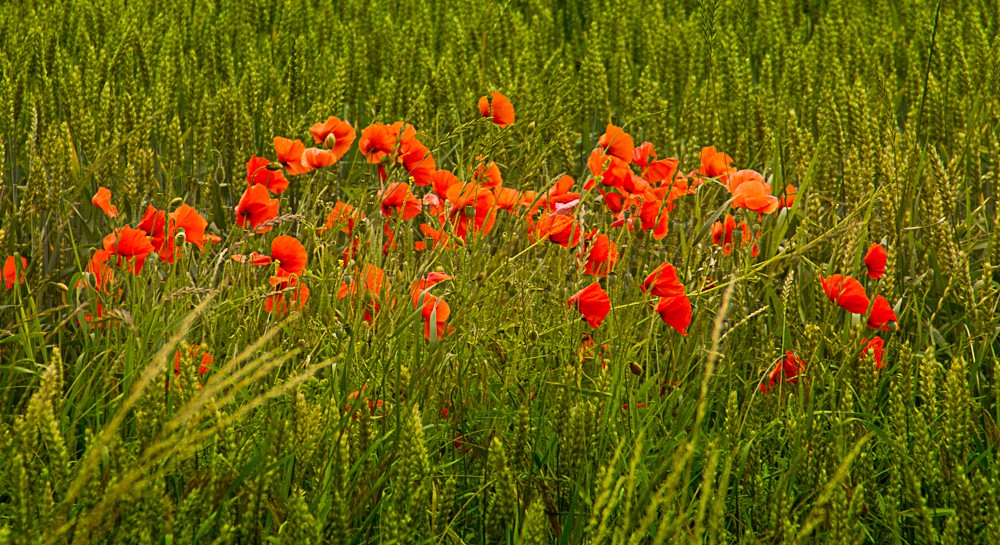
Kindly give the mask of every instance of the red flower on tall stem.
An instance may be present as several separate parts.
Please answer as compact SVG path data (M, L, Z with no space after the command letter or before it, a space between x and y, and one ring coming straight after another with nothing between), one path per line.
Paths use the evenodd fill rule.
M610 311L611 305L608 295L598 282L594 282L574 295L568 300L568 308L574 308L579 311L590 327L595 328L599 328L604 319Z
M805 372L805 363L791 351L786 351L785 356L778 362L765 381L760 384L760 391L765 394L774 389L776 385L780 383L782 379L790 384L797 384L799 375Z
M487 118L492 118L493 123L500 127L507 127L513 124L515 120L515 112L512 103L502 94L498 92L494 92L489 95L480 98L477 105L481 116Z

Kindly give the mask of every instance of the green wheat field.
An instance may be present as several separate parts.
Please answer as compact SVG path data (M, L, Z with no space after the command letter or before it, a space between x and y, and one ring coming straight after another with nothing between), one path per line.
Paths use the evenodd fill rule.
M1000 544L1000 187L1000 4L988 1L900 0L12 0L0 8L0 544L733 544Z

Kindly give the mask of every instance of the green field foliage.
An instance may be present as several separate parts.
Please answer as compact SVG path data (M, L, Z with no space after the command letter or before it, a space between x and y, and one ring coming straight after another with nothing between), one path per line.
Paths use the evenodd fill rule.
M244 0L10 0L0 4L0 259L14 256L0 305L0 543L574 544L747 543L1000 544L1000 310L1000 9L996 2L924 0ZM475 208L459 204L444 226L449 246L416 250L434 219L426 199L416 219L384 214L386 184L409 179L390 158L372 165L358 146L366 126L409 123L441 169L472 181L479 165L495 161L507 189L544 195L568 174L580 199L564 210L586 229L580 246L568 248L540 236L527 206L493 211L494 228L463 243L454 237L454 218ZM692 186L663 214L665 237L608 211L587 162L610 122L673 159ZM247 159L263 156L278 173L273 136L313 142L308 129L332 115L349 122L359 137L334 165L292 177L266 233L239 226L234 208L248 189ZM170 213L184 203L199 211L215 241L198 250L184 229L173 262L152 255L137 275L113 258L106 263L108 288L95 290L94 260L110 235L137 225L149 205ZM731 156L734 168L758 171L785 206L760 214L738 207L727 179L702 173L702 149L710 145ZM662 321L642 281L660 263L672 263L694 315L684 334ZM868 311L852 313L831 302L820 279L837 274L856 278L871 299L881 295L897 316L884 330L867 328ZM253 263L278 236L301 240L309 262L296 276ZM598 278L585 272L592 229L608 235L620 254L611 274ZM569 299L595 281L612 305L600 327L590 327ZM502 128L481 115L476 102L495 91L511 99L517 121ZM363 212L351 231L322 228L337 201ZM713 226L729 214L746 223L729 249L713 242ZM888 250L884 277L866 276L865 252L876 242ZM411 284L433 273L451 276L411 303ZM109 188L119 215L111 218L90 201L100 187ZM876 334L884 342L883 367L865 347ZM363 289L374 266L385 272L384 287ZM433 293L451 312L422 313Z

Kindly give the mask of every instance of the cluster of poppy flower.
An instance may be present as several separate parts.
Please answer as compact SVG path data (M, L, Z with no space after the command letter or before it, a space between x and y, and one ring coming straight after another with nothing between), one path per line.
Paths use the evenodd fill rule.
M281 194L290 186L288 178L336 164L358 139L358 151L377 171L380 187L377 197L384 236L383 253L396 248L398 230L420 217L416 252L458 247L491 232L501 211L524 221L532 244L547 242L575 250L578 266L585 275L603 279L612 274L620 255L611 230L622 228L649 232L655 241L668 235L670 215L683 197L694 194L705 182L718 183L730 193L730 209L747 214L739 222L731 212L711 226L712 242L727 257L734 251L735 231L740 229L741 248L752 244L750 257L758 257L759 222L767 215L794 205L797 189L790 185L777 197L763 175L750 169L736 170L731 157L710 146L701 151L699 169L683 174L676 158L660 158L650 141L637 146L624 128L609 124L587 160L587 174L579 191L573 176L563 175L542 192L505 187L498 164L478 155L466 182L449 170L439 168L430 149L417 138L416 128L405 123L372 123L357 135L351 124L334 116L309 128L316 147L306 147L301 140L274 137L275 161L253 155L246 163L247 185L234 210L236 223L254 234L268 233L278 221ZM149 205L136 227L122 226L107 236L87 266L95 283L87 286L100 296L110 295L115 273L107 263L114 257L120 267L139 275L148 254L156 253L162 261L173 264L185 242L201 248L220 239L205 232L207 221L192 207L183 203L170 213ZM280 315L305 306L310 291L302 280L309 259L303 244L294 237L282 234L272 239L269 252L232 256L236 262L273 268L264 309ZM684 336L692 320L692 304L674 266L664 261L646 276L640 288L662 321ZM382 307L396 305L385 271L370 263L356 264L340 286L337 297L364 305L363 320L371 324ZM881 294L871 304L862 285L850 276L834 275L821 280L830 300L853 314L868 313L868 327L884 330L897 316ZM420 311L426 339L440 339L455 330L448 322L451 307L431 288L453 278L440 269L412 282L410 292L413 308ZM336 201L317 234L333 231L348 235L343 255L344 267L352 266L363 241L355 226L367 217L350 203ZM597 279L576 293L567 302L591 328L599 329L612 308L608 294ZM495 92L478 100L480 114L502 129L515 123L514 107L504 95ZM788 351L760 387L765 393L783 379L794 384L806 365ZM591 221L582 204L594 193L609 215L607 232L583 226ZM884 274L886 251L876 243L864 258L872 279ZM112 219L119 216L108 189L101 187L91 201ZM877 336L863 340L864 352L874 351L877 369L883 368L883 340ZM13 255L5 261L3 273L7 290L20 278ZM210 354L194 344L184 356L189 359L211 358Z
M773 196L771 187L760 173L752 170L735 170L731 157L711 147L702 149L699 169L686 175L679 172L676 158L659 159L651 142L636 147L631 136L621 128L609 124L589 158L588 166L591 176L583 187L586 191L596 187L612 217L611 227L650 230L654 239L662 239L668 232L669 216L679 199L694 192L706 181L715 180L730 191L730 208L753 212L757 219L794 204L796 189L789 184L782 197ZM673 266L663 262L645 280L641 290L659 298L654 308L665 323L684 335L692 317L691 304ZM596 281L569 299L569 306L577 308L592 327L598 327L610 310L610 300L602 287ZM606 276L614 266L618 253L613 241L595 230L585 237L591 244L585 272L597 276ZM580 236L571 234L575 226L572 214L564 212L579 203L579 194L568 193L568 188L556 194L571 196L569 202L563 196L562 206L537 223L550 222L558 239L549 239L567 246L575 245ZM733 232L738 226L742 232L743 244L759 237L759 230L754 236L746 221L737 222L731 213L711 226L714 245L721 246L724 255L729 255L733 247ZM759 247L753 242L752 257L759 255Z
M821 276L821 281L824 291L831 302L854 314L867 314L866 327L877 330L889 331L889 322L897 322L897 315L883 295L876 295L872 301L859 281L852 277L835 274L825 278ZM887 250L880 244L874 242L866 253L864 261L867 271L867 276L875 281L884 275L887 258ZM876 371L885 367L884 358L884 340L876 334L870 339L862 338L862 355L873 353Z
M838 274L827 277L820 276L822 286L826 295L831 302L853 314L867 314L866 327L877 330L889 331L889 322L897 323L897 315L886 299L881 295L876 295L874 300L870 300L862 284L855 278ZM789 384L797 384L798 376L805 371L805 363L791 351L787 351L784 357L776 365L760 388L765 394L784 378ZM867 250L864 260L868 277L874 280L884 277L887 258L887 251L881 244L875 243ZM874 335L871 339L861 338L862 358L871 352L873 356L876 371L885 367L884 356L884 341L879 335Z
M114 280L114 270L107 264L114 258L119 268L123 268L134 274L140 273L149 255L155 253L163 262L172 263L180 256L185 243L193 244L203 251L206 243L217 243L221 237L205 233L208 222L190 205L183 203L169 213L150 204L135 227L127 225L115 228L103 239L102 244L91 257L87 267L92 283L82 280L77 283L78 288L82 286L92 290L97 299L97 318L102 317L105 300L121 293L113 290ZM106 187L99 187L91 202L110 218L116 218L120 215L117 206L111 204L112 194ZM94 317L87 313L86 318L90 322Z

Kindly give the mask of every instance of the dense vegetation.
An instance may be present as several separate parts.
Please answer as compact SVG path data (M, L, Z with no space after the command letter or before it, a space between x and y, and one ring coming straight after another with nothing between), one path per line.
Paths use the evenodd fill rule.
M7 259L0 317L0 543L1000 543L1000 361L1000 220L996 204L1000 150L1000 12L994 3L749 0L584 1L181 0L59 0L0 4L0 259ZM390 154L377 166L363 150L365 129L405 121L442 171L478 185L492 161L517 201L502 211L495 196L440 193L444 216L430 212L436 193L420 185L411 165L393 161L402 133L389 137ZM611 164L625 133L680 165L658 188L684 190L652 202L637 188L635 215L615 211L593 151ZM329 148L340 138L314 140L308 129L332 116L349 122L358 137L335 163L295 176L275 148L273 136ZM178 232L152 217L137 239L179 248L172 257L94 259L139 225L149 208L208 220L201 251L194 244L197 221ZM261 227L233 211L258 175L271 178L287 170L288 189L273 197L281 206ZM732 166L762 173L776 206L741 205L727 165L713 172L709 145L732 157ZM270 262L291 238L302 243L309 261L290 273ZM643 280L662 262L677 268L671 291L651 295ZM854 309L829 281L834 274L858 278L865 309ZM503 128L479 111L499 104L493 91L511 99L517 120ZM571 297L606 292L611 309L601 321ZM595 272L593 232L616 244L615 260ZM886 248L885 273L870 279L869 248ZM869 328L880 296L896 318ZM110 188L115 218L96 206L98 187ZM394 192L409 181L423 209L408 219L409 192ZM551 229L557 217L574 218L565 241ZM624 184L652 178L637 160ZM339 201L359 213L329 216ZM676 318L688 300L692 319ZM652 221L641 209L656 201Z

